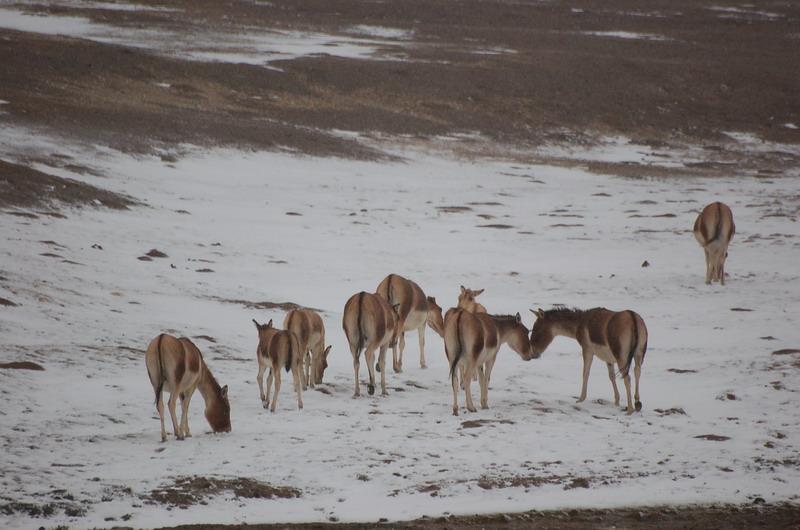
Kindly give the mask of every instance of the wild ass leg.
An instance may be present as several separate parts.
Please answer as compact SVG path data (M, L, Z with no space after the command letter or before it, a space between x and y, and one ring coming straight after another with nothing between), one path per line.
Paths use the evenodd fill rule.
M366 362L369 374L369 382L367 387L369 395L374 395L375 389L375 346L368 346L364 353L365 355L365 362ZM385 368L384 366L379 368Z
M704 251L707 267L705 284L710 284L712 280L713 270L713 263L710 254L708 246L704 247Z
M580 396L576 403L582 403L586 398L587 392L588 380L593 359L593 353L583 350L583 364L582 383L582 387Z
M386 389L385 376L386 353L388 348L387 346L382 346L379 351L379 357L378 362L380 366L381 380L381 395L389 395Z
M484 374L486 391L485 396L482 393L481 405L483 409L488 409L488 389L491 377L491 373L494 365L496 361L496 355L485 363L485 372Z
M192 396L195 390L193 389L182 394L181 395L181 423L180 423L183 434L185 438L191 437L188 422L188 415L189 407Z
M623 379L626 389L627 404L626 415L631 415L634 411L633 402L632 400L630 375L626 372L623 377Z
M353 360L354 371L355 377L355 388L354 397L360 396L359 369L360 371L360 360L359 355L355 348L351 346L351 353Z
M273 372L275 371L270 367L267 380L266 400L264 404L265 408L269 407L270 403L270 395L274 377Z
M641 370L641 364L637 361L634 368L635 385L634 402L634 407L636 411L641 411L642 405L640 400L639 389L639 382Z
M618 406L620 399L620 394L616 382L615 371L613 363L607 363L608 373L613 389L614 393L614 404Z
M300 374L300 378L302 382L302 389L307 390L309 386L313 387L313 383L311 380L311 368L312 360L310 351L306 351L304 355L301 363Z
M167 435L165 427L164 410L163 393L158 396L157 405L157 410L159 414L161 427L161 436L162 442L166 442L167 438Z
M426 323L423 323L421 327L418 330L419 341L420 355L420 368L427 368L424 351L425 341L425 335Z
M402 373L403 354L405 346L405 332L401 332L398 338L397 343L392 349L393 357L393 369L395 373Z
M476 369L473 365L474 361L470 360L467 364L467 368L465 374L465 393L466 403L468 411L473 412L478 412L474 405L471 394L471 384L474 374L475 376Z
M294 387L296 391L298 400L298 408L301 409L303 408L302 395L301 396L302 391L301 389L302 385L301 382L303 378L303 366L302 362L301 362L292 367L292 373L294 381Z
M269 393L270 384L273 377L274 379L274 390L270 411L274 413L276 411L278 394L281 386L281 378L280 367L273 365L273 366L268 377L268 386L267 393Z
M264 390L263 381L263 377L266 370L266 365L259 365L259 368L257 376L257 381L259 386L260 394L260 398L262 402L262 406L266 409L269 405L268 394L265 394Z
M483 365L479 365L477 368L478 373L478 377L480 392L480 402L482 409L488 409L488 388L486 384L486 373Z
M183 434L179 426L177 419L176 407L176 403L178 398L178 392L172 392L168 401L168 406L173 425L174 434L178 440L183 440L184 438Z

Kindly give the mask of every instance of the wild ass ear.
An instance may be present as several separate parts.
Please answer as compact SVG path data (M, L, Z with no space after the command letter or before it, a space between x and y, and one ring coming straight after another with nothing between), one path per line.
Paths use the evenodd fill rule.
M224 399L227 399L228 395L228 387L226 384L221 390L221 394Z
M531 313L532 313L538 318L543 318L543 312L540 308L539 310L530 309Z
M255 325L257 329L258 330L262 329L261 328L257 321L254 319L252 319L252 321Z
M273 321L271 318L270 320L266 326L265 330L266 329L272 329L273 327Z
M466 294L467 292L467 290L463 285L460 287L462 294Z
M519 312L517 312L515 316L515 319L517 323L521 323L521 316Z
M479 290L473 291L473 296L477 297L479 295L483 293L485 289L481 289Z
M329 354L332 347L332 345L330 345L324 350L323 355L323 357L326 358Z
M397 304L392 305L392 310L399 315L399 309L400 305L399 303Z

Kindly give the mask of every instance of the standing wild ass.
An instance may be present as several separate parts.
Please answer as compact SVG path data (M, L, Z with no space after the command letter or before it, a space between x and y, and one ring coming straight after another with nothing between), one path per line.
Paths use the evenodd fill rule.
M303 376L303 391L309 386L313 387L317 384L322 383L324 372L328 365L326 360L332 346L325 347L325 330L321 316L314 311L305 309L291 310L286 315L283 326L287 330L292 332L297 336L304 365Z
M388 348L396 343L400 330L400 320L395 309L385 300L376 294L367 293L363 291L354 295L346 302L343 315L343 328L348 341L354 364L355 380L355 396L360 396L359 372L361 351L364 351L369 377L368 391L369 395L373 395L375 390L375 350L379 349L378 367L381 374L381 395L387 395L385 383L385 355Z
M458 297L458 308L466 310L473 313L487 313L486 307L476 301L476 297L484 292L485 289L475 290L465 288L462 284L461 288L461 292Z
M414 282L396 274L389 274L378 286L376 294L388 302L391 307L398 306L397 312L400 320L400 333L398 339L398 344L392 347L393 357L393 368L395 372L402 372L403 354L405 346L404 335L406 331L417 330L419 339L420 361L420 367L426 368L424 349L425 343L425 325L429 325L441 336L443 324L441 310L435 302L434 298L426 296L420 287Z
M694 236L704 250L706 262L706 285L718 279L721 285L725 285L724 266L728 253L728 246L735 232L735 227L732 213L729 207L721 202L715 202L706 206L696 219L693 229Z
M586 399L588 379L593 358L596 356L607 364L609 378L613 388L615 405L619 405L620 397L616 382L614 364L618 368L625 384L627 397L627 414L634 412L634 404L632 400L629 370L634 361L635 389L635 411L641 410L642 405L639 399L639 383L641 367L647 349L648 331L641 316L630 310L615 312L602 308L583 310L563 308L548 310L531 311L537 318L530 335L532 355L539 356L549 345L556 335L561 335L577 340L582 349L583 363L582 388L578 403L582 402Z
M506 343L526 361L532 358L527 328L522 324L520 315L510 316L500 316L483 313L473 313L463 309L453 308L446 313L444 328L445 351L450 365L450 375L453 392L453 415L458 415L458 373L461 366L463 386L465 390L467 409L471 412L476 412L472 399L470 386L474 375L478 375L481 392L481 405L484 409L488 408L488 386L492 370L500 346Z
M228 388L220 386L205 363L199 349L187 338L178 338L165 334L160 334L149 343L145 356L146 368L155 393L155 403L160 417L162 442L167 441L162 394L164 390L170 393L168 404L176 439L181 440L191 435L188 423L188 412L190 401L195 389L199 390L205 402L205 416L214 433L229 432L231 428ZM179 396L181 400L181 420L178 424L175 404Z
M298 408L303 409L302 394L302 365L304 353L300 348L297 337L293 332L274 328L271 319L267 324L261 325L253 319L255 325L258 332L259 342L257 348L257 358L259 366L257 377L262 404L272 412L276 411L278 394L281 386L281 368L285 368L287 373L291 370L298 401ZM265 395L263 384L263 375L269 366L270 371L267 377L267 390ZM274 395L270 406L269 395L273 377L275 381Z

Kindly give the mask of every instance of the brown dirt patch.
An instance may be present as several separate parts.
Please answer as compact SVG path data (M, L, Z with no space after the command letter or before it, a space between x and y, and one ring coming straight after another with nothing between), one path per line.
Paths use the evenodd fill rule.
M44 367L36 363L28 361L19 361L15 362L5 363L0 364L0 369L19 369L39 371L43 371Z
M143 498L146 502L171 506L186 509L193 505L200 504L206 504L208 497L229 493L238 498L257 499L290 498L299 497L302 493L295 488L285 487L275 487L251 478L241 477L230 479L224 479L196 476L176 478L173 484L154 490Z

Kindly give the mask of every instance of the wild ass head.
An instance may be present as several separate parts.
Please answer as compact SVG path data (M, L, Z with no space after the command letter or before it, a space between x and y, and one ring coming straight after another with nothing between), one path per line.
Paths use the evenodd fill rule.
M442 309L437 303L434 297L428 296L427 301L428 309L426 322L439 336L443 336L444 328Z
M529 310L536 316L536 320L531 330L529 342L532 356L538 359L544 351L550 344L556 335L551 322L548 321L547 315L542 309L536 310Z
M321 358L317 357L315 359L316 364L313 368L313 372L312 376L315 384L321 384L323 379L324 373L328 366L328 362L327 359L331 349L332 345L329 345L323 352Z
M230 403L228 397L228 386L226 385L221 389L217 383L215 386L215 399L206 401L205 416L214 433L227 432L231 432Z
M513 317L513 323L511 324L506 336L506 342L514 351L518 353L523 360L528 361L532 358L538 358L539 354L534 356L528 336L528 331L526 327L522 322L520 313L516 313Z

